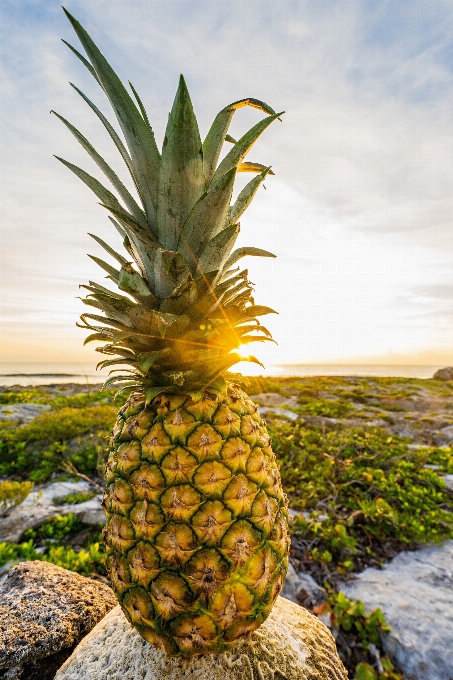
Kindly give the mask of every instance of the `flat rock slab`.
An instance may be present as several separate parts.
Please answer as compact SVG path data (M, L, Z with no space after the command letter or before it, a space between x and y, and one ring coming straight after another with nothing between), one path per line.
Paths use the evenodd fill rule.
M93 525L105 523L105 514L101 505L102 495L98 495L83 503L77 504L54 505L54 500L72 493L87 492L91 487L87 482L81 481L79 482L56 482L41 490L32 492L21 504L12 509L8 516L2 519L0 525L0 542L9 542L18 543L25 530L38 526L48 519L60 515L65 515L72 513L84 523Z
M347 674L337 654L334 640L327 628L305 609L279 596L267 621L245 641L240 642L229 652L201 657L186 661L168 657L145 641L129 624L118 605L103 619L80 644L55 676L55 680L181 680L185 678L192 680L274 680L281 677L287 680L347 680Z
M299 406L296 397L289 397L276 393L263 393L261 394L253 395L250 397L253 402L257 404L260 415L264 418L271 421L276 418L281 418L293 420L297 419L298 415L289 409Z
M307 607L312 607L317 606L324 602L327 594L324 588L320 587L309 573L297 573L290 561L283 588L280 595L285 598L297 604L301 604Z
M288 397L277 393L268 392L268 393L257 394L250 396L250 399L259 406L268 407L276 407L280 408L285 407L297 407L298 405L297 398L293 396Z
M380 607L393 630L383 639L385 652L398 664L407 680L453 680L453 541L449 541L441 546L434 546L400 554L381 570L369 568L342 589L349 598L363 600L368 611Z
M43 680L54 677L55 672L69 655L74 647L117 603L113 591L105 585L49 563L34 561L22 563L12 568L0 589L0 670L0 676L10 678L31 677Z
M25 425L30 423L33 419L42 414L42 413L51 409L51 405L31 403L20 403L16 404L4 405L0 406L0 421L14 421L19 425Z

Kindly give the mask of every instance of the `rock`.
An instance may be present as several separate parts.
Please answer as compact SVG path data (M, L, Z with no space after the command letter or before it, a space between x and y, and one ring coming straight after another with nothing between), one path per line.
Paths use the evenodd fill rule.
M450 680L453 676L453 541L448 541L441 546L431 546L412 552L401 553L381 570L369 568L341 589L349 598L363 600L367 611L380 607L393 630L383 638L384 650L399 667L407 680Z
M16 404L4 405L0 406L0 421L14 421L19 425L24 425L28 424L36 417L46 411L51 409L51 406L46 404L26 403L20 403Z
M448 489L451 491L453 491L453 474L447 474L448 475L444 475L442 478L444 481L447 488Z
M277 393L273 393L269 392L250 396L250 399L259 406L268 407L281 407L285 406L290 407L298 407L297 397L287 397L283 395Z
M299 406L298 405L296 397L289 397L276 393L261 393L263 394L251 395L252 401L258 405L258 411L262 417L270 421L279 418L283 418L292 420L296 420L298 415L289 409Z
M74 647L117 603L112 590L107 586L49 563L35 561L23 563L12 568L0 589L0 667L3 671L2 678L38 678L42 680L53 678L56 671L69 655Z
M453 380L453 367L445 367L447 368L440 369L433 374L433 379L446 381Z
M288 507L288 513L290 520L294 520L301 517L308 520L310 515L309 512L295 509Z
M98 495L85 502L77 505L69 506L73 508L72 512L82 523L94 526L96 525L105 523L105 513L102 507L102 495Z
M281 592L281 596L297 604L297 599L296 599L299 588L299 576L291 562L290 561L283 588Z
M37 527L48 519L60 515L65 515L72 513L84 523L96 525L105 521L105 516L101 506L102 496L99 495L83 503L77 504L54 505L54 500L72 493L86 492L91 488L87 482L81 481L79 482L56 482L43 489L33 492L19 505L12 509L8 516L2 519L0 527L0 542L4 541L17 543L26 529Z
M321 604L326 598L326 591L317 584L313 577L309 574L296 572L293 566L290 562L283 588L281 592L281 596L297 604L301 604L306 607L313 607Z
M339 419L322 416L297 415L300 423L309 427L322 428L328 430L332 430L338 427ZM342 423L348 422L349 421L343 420Z
M263 407L259 406L258 410L261 416L267 420L271 421L277 418L283 418L292 420L296 420L298 418L298 414L294 413L294 412L287 409L270 407Z
M444 442L451 442L453 439L453 425L448 426L441 429L435 434L439 435L435 439L440 443L441 441Z
M230 652L185 660L170 658L145 641L127 621L119 606L112 610L91 632L80 644L56 675L55 680L181 680L185 678L195 680L274 680L281 678L293 680L347 680L347 674L337 654L334 640L327 628L314 616L300 607L279 596L267 621L247 639L238 643Z

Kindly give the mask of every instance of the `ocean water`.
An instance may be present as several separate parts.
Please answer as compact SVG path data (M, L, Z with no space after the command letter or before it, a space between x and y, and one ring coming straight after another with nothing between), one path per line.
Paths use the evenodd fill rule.
M236 368L245 375L282 376L367 376L421 378L430 378L442 366L408 365L363 365L341 364L291 364L269 365L264 369L257 366L243 363ZM76 363L12 363L0 362L0 386L10 386L14 385L31 386L60 383L80 383L90 385L101 384L107 378L107 370L96 372L94 364Z

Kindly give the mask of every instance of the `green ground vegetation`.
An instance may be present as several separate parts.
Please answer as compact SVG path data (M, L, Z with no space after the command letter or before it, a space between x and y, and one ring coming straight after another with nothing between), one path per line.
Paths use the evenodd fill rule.
M0 483L0 517L5 515L14 507L22 503L32 490L34 485L33 482L27 481L19 482L21 481L10 481L6 480L1 482Z
M107 453L109 433L115 420L117 409L111 403L87 406L62 406L41 414L28 425L0 430L0 476L12 476L27 479L34 482L45 482L59 471L64 469L63 463L69 461L83 474L99 476Z
M106 556L102 538L101 527L86 526L71 513L64 516L57 516L46 521L37 528L26 530L19 544L0 542L0 568L7 564L21 560L39 560L46 561L87 576L94 575L106 576L105 566Z
M453 507L451 494L438 472L450 464L452 451L443 449L409 449L407 441L397 436L389 436L385 430L373 427L366 429L347 427L326 432L319 428L309 429L300 423L285 423L281 421L270 427L274 450L280 462L283 485L290 499L290 507L305 512L294 519L293 528L295 535L310 544L306 557L318 562L331 563L341 572L360 569L362 562L370 563L383 558L383 549L419 543L439 542L453 537ZM440 466L436 470L426 466L435 462Z
M383 656L380 668L374 661L373 650L381 650L379 635L387 625L380 611L366 613L361 602L352 602L339 591L339 581L370 565L379 566L402 550L453 538L453 494L444 483L443 474L453 474L453 447L437 443L439 428L453 424L453 384L432 380L388 378L307 377L309 378L251 378L247 391L252 395L273 392L293 400L290 408L300 417L296 420L269 418L269 429L292 511L292 559L298 568L308 572L327 589L326 600L318 613L328 614L337 632L337 647L353 651L345 661L353 680L397 680L402 677ZM113 392L84 389L79 395L61 385L57 390L45 387L0 389L0 404L45 403L52 407L25 427L3 422L0 432L0 512L3 494L14 496L17 503L29 493L33 485L81 474L101 485L108 448L108 437L123 397L114 403ZM84 526L72 514L54 518L25 533L18 544L0 543L0 567L22 559L42 559L86 575L105 576L105 553L99 528ZM68 495L55 503L78 503L91 498L94 491Z

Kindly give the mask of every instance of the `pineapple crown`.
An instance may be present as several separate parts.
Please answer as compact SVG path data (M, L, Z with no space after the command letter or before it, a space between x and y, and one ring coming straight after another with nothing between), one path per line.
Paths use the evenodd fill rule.
M239 375L227 373L230 367L243 359L263 365L253 356L242 357L235 349L250 342L272 340L270 332L260 324L258 317L275 311L267 307L255 304L247 270L235 265L246 255L275 257L272 253L252 246L233 249L240 230L239 219L249 205L266 176L274 174L269 166L244 161L245 156L263 131L282 114L257 99L244 99L227 106L216 116L205 140L201 141L187 86L182 75L168 121L161 154L140 97L129 82L135 102L81 24L63 7L87 55L87 59L68 43L64 42L83 63L107 96L118 120L126 144L98 108L75 86L71 84L103 123L127 167L137 192L137 202L115 172L81 133L63 117L52 111L72 133L109 180L120 199L84 170L55 156L92 190L110 214L109 219L122 238L127 257L117 252L97 236L89 234L118 264L114 266L97 257L91 256L124 295L92 281L82 287L90 292L83 303L101 311L104 315L84 313L78 326L91 331L84 343L99 341L107 342L96 350L115 357L99 362L98 367L121 365L103 384L122 383L120 391L144 389L147 403L162 392L201 394L205 391L224 393L228 380L238 380ZM227 133L236 110L247 105L268 114L237 141ZM230 206L236 172L251 172L255 175ZM234 145L219 163L219 158L225 141Z

